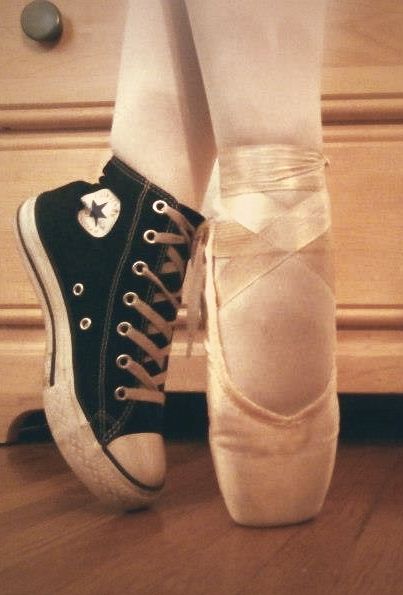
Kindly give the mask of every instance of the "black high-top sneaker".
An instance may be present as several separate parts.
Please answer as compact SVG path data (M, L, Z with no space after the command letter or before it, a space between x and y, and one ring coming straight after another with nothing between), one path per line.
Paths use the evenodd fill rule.
M90 490L106 503L127 509L144 507L153 501L162 489L165 476L165 453L161 434L164 397L163 391L172 333L193 236L203 217L177 201L114 157L106 165L98 184L77 181L29 200L20 207L17 217L17 233L27 267L44 308L48 341L45 369L45 410L53 436L67 462Z

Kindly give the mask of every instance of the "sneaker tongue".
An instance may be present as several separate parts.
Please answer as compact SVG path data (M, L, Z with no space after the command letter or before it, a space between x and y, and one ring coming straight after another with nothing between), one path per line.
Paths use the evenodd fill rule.
M200 224L204 222L205 218L205 217L198 212L185 205L181 203L179 203L179 209L180 211L186 218L191 224L193 227L197 228Z

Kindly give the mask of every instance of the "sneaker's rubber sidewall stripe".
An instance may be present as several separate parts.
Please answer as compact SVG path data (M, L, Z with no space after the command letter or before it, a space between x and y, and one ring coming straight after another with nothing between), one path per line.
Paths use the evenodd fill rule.
M39 286L40 292L39 296L44 304L45 310L49 323L46 331L51 334L51 342L50 353L46 355L50 356L50 369L48 381L50 386L54 385L55 381L55 370L56 350L55 327L55 323L48 296L42 281L36 270L35 264L26 246L20 225L20 213L22 206L21 204L17 211L16 220L16 230L18 239L24 255L28 261L30 267L35 276L35 279Z

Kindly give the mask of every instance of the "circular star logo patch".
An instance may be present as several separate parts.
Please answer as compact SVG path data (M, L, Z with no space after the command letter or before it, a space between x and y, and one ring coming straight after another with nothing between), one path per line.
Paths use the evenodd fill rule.
M78 220L81 226L91 235L95 237L103 237L109 233L113 227L119 215L121 206L120 201L109 189L104 188L95 192L82 196L81 200L85 208L78 212Z

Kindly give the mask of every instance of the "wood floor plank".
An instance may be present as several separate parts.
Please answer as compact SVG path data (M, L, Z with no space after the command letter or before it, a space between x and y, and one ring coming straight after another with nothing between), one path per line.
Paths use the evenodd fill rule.
M268 564L258 572L246 591L239 591L239 595L249 593L256 595L271 593L293 595L329 594L338 593L338 585L343 585L339 594L350 595L350 590L344 590L343 575L357 544L358 537L372 513L375 504L383 490L387 480L393 470L397 457L402 456L402 449L351 445L347 447L342 445L339 451L333 482L322 513L315 521L303 524L295 532L293 536ZM371 564L371 555L366 562ZM368 592L363 589L362 594Z
M143 595L368 595L400 595L403 578L403 445L396 444L346 443L340 445L334 478L322 514L315 521L295 526L271 529L253 529L236 526L229 518L218 489L207 444L201 440L189 442L169 442L167 450L169 473L165 493L152 510L128 514L112 514L94 499L69 470L53 444L18 445L0 449L2 476L0 504L0 591L2 595L118 595L125 593Z
M389 471L384 484L381 489L374 493L373 505L360 528L343 574L333 594L341 595L347 593L354 595L364 593L371 595L400 595L403 591L403 527L402 523L403 511L402 507L403 483L403 449L393 448L394 452L389 454L386 464Z

